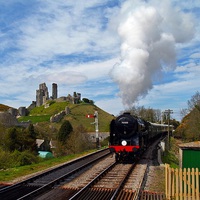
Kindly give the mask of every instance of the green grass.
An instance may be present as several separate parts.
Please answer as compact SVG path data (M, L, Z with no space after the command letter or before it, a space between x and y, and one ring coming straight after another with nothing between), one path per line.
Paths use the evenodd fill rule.
M173 168L178 168L179 166L179 161L177 156L178 154L178 148L177 141L173 138L171 136L170 143L170 149L164 153L164 155L162 157L162 161L163 163L167 163Z
M70 115L66 116L65 119L68 120L69 120L73 127L76 127L81 124L85 127L86 127L89 132L95 132L95 125L92 123L96 120L93 118L87 118L86 115L89 114L94 114L95 111L98 111L98 117L99 127L99 131L105 132L109 131L109 127L110 123L113 118L114 117L101 109L94 105L86 104L77 104L77 105L71 108L71 112Z
M97 150L91 150L82 153L69 155L68 156L60 157L57 158L45 159L41 162L37 164L28 165L19 167L12 168L0 171L0 183L5 183L21 177L41 171L54 166L71 160L85 155L93 152Z
M176 157L172 151L166 151L163 157L162 156L162 161L163 163L167 163L173 168L178 168L179 166L179 161L177 157Z
M70 114L66 115L63 119L64 120L69 120L73 127L74 128L81 125L85 127L88 132L95 132L94 118L87 118L86 115L89 114L94 114L95 111L98 111L99 116L98 117L99 127L99 131L102 132L108 132L110 123L113 118L113 116L94 105L85 103L77 104L72 104L68 102L53 102L47 109L43 106L37 107L31 110L29 116L21 117L17 119L21 122L24 121L28 121L30 120L33 124L38 123L38 126L40 126L39 123L42 122L49 122L49 126L50 124L50 117L60 112L61 111L65 110L66 106L70 108ZM59 128L63 121L59 121L61 122L54 124L55 126ZM53 124L52 122L51 125Z
M49 123L51 115L41 115L39 116L24 116L19 118L18 121L21 122L26 121L24 122L31 121L34 125L34 123L43 122L47 122L48 121Z
M68 102L56 102L54 103L50 103L50 106L46 108L44 106L36 107L35 108L31 110L29 115L31 116L40 115L53 115L58 113L63 110L65 110L66 105L67 106L71 107L75 104L71 104Z

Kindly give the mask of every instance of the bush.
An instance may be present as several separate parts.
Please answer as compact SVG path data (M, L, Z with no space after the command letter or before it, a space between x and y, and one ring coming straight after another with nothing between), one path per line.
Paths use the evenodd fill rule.
M58 141L64 144L66 142L67 138L73 130L73 128L71 124L68 120L65 120L61 126L58 133Z
M5 151L4 151L0 149L0 169L7 169L9 168L21 166L28 165L39 162L40 158L29 151L25 151L21 152L16 150L12 153Z
M108 146L109 142L110 136L106 138L101 142L101 146L103 147L104 146Z
M18 157L18 161L20 166L29 165L35 163L37 163L39 159L38 158L37 156L36 156L32 153L28 151L23 151L22 153L21 151Z
M9 168L12 162L11 163L10 154L9 152L6 152L1 149L0 150L0 169L5 169Z

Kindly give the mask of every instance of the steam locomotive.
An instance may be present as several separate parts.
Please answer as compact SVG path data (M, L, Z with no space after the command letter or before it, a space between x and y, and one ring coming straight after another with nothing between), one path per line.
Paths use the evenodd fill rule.
M116 161L132 161L140 157L142 153L155 138L162 135L163 134L167 134L168 132L168 128L170 128L170 132L172 131L173 127L171 124L169 127L165 124L161 124L151 123L140 118L134 116L129 113L124 113L116 118L115 120L113 119L110 124L110 135L109 148L111 152L115 153L115 157Z

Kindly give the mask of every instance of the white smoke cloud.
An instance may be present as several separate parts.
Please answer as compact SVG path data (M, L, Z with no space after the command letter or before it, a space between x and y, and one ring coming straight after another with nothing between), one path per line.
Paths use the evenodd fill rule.
M168 3L170 1L158 1L154 2L153 0L148 2L128 0L123 4L119 18L118 32L121 39L121 61L115 65L111 71L111 76L116 83L118 83L122 100L124 105L130 106L140 98L145 96L153 87L153 81L155 77L159 78L163 70L173 70L176 66L176 43L183 43L188 41L194 36L194 26L191 22L191 16L182 12Z

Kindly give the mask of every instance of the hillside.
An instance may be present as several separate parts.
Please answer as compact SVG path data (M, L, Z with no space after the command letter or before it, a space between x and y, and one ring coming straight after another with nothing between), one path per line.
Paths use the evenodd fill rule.
M4 112L8 110L10 107L6 105L2 104L0 104L0 112Z
M17 120L22 121L26 121L30 120L33 124L35 124L43 126L48 127L51 125L59 129L60 125L62 124L63 120L69 120L72 125L74 128L80 125L84 126L85 129L90 132L94 132L95 130L94 124L90 124L94 122L94 118L87 118L86 115L90 114L94 114L95 110L96 111L98 112L99 126L99 131L104 132L110 131L109 130L109 126L110 122L113 118L114 117L110 114L104 111L95 105L83 103L79 104L72 104L68 102L52 102L48 108L46 108L43 106L37 107L31 110L29 114L30 115L25 117L21 117ZM66 105L70 110L70 114L66 115L60 122L56 123L50 123L50 120L49 122L51 116L56 114L65 109Z

